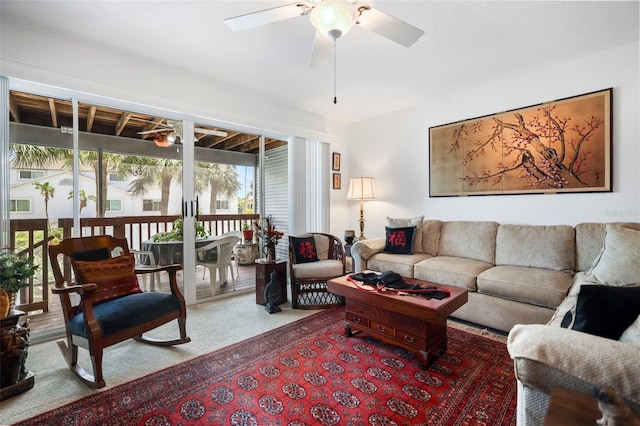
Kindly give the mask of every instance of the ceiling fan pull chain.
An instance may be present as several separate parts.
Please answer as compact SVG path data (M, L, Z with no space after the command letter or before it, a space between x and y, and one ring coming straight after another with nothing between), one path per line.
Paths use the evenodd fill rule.
M337 66L336 45L336 40L334 37L333 41L334 71L334 96L333 103L337 105Z

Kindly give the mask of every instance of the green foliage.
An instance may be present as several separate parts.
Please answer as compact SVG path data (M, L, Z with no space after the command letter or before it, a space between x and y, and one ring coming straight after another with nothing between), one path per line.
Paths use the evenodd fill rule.
M168 232L160 233L153 236L153 240L157 242L176 241L183 241L183 219L176 219L172 224L172 231ZM207 232L202 222L194 222L195 232L195 238L202 238L207 236Z
M31 257L27 258L23 257L19 257L8 251L0 253L0 287L9 292L16 293L20 288L29 286L28 279L34 276L39 266L34 265L34 259Z

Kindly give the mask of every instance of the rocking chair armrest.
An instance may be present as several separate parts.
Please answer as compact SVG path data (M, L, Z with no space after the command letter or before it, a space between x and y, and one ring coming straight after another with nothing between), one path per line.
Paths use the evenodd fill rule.
M160 265L156 266L140 265L136 266L135 271L136 274L147 274L165 271L169 272L169 271L173 270L177 271L182 269L182 265L178 264L172 264L168 265Z
M88 294L97 290L97 285L92 283L87 284L75 285L70 286L65 284L64 287L56 287L52 288L52 293L54 294L73 293L77 293L81 295Z

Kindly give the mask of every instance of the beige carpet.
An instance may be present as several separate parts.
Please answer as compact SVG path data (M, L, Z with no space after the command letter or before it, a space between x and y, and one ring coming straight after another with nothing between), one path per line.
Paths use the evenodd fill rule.
M281 305L282 312L269 315L262 306L255 303L255 294L251 293L223 300L188 307L187 331L192 340L189 344L169 348L155 347L130 340L106 349L103 361L103 371L107 385L103 390L137 378L262 333L317 312L313 310L293 310L289 303ZM22 394L0 403L0 424L7 425L100 391L93 390L82 384L68 368L54 340L31 345L26 365L35 375L35 387ZM450 321L451 326L503 341L507 338L472 326ZM150 335L178 335L176 323L171 323L153 331ZM80 349L80 363L89 370L90 363L86 351Z

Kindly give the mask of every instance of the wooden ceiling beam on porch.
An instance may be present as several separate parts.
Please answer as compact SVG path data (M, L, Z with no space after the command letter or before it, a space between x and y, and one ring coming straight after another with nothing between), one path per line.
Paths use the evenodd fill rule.
M50 111L52 122L52 127L57 128L58 128L58 123L56 109L55 100L51 98L48 98L49 109Z
M15 96L11 95L10 98L9 106L10 114L13 118L14 122L19 123L20 123L20 118L18 106L16 101Z
M122 133L122 131L126 126L128 122L132 115L131 113L123 113L120 118L117 124L116 125L115 131L115 135L118 136Z
M94 106L90 106L87 115L87 132L91 132L94 123L96 111L96 107Z

